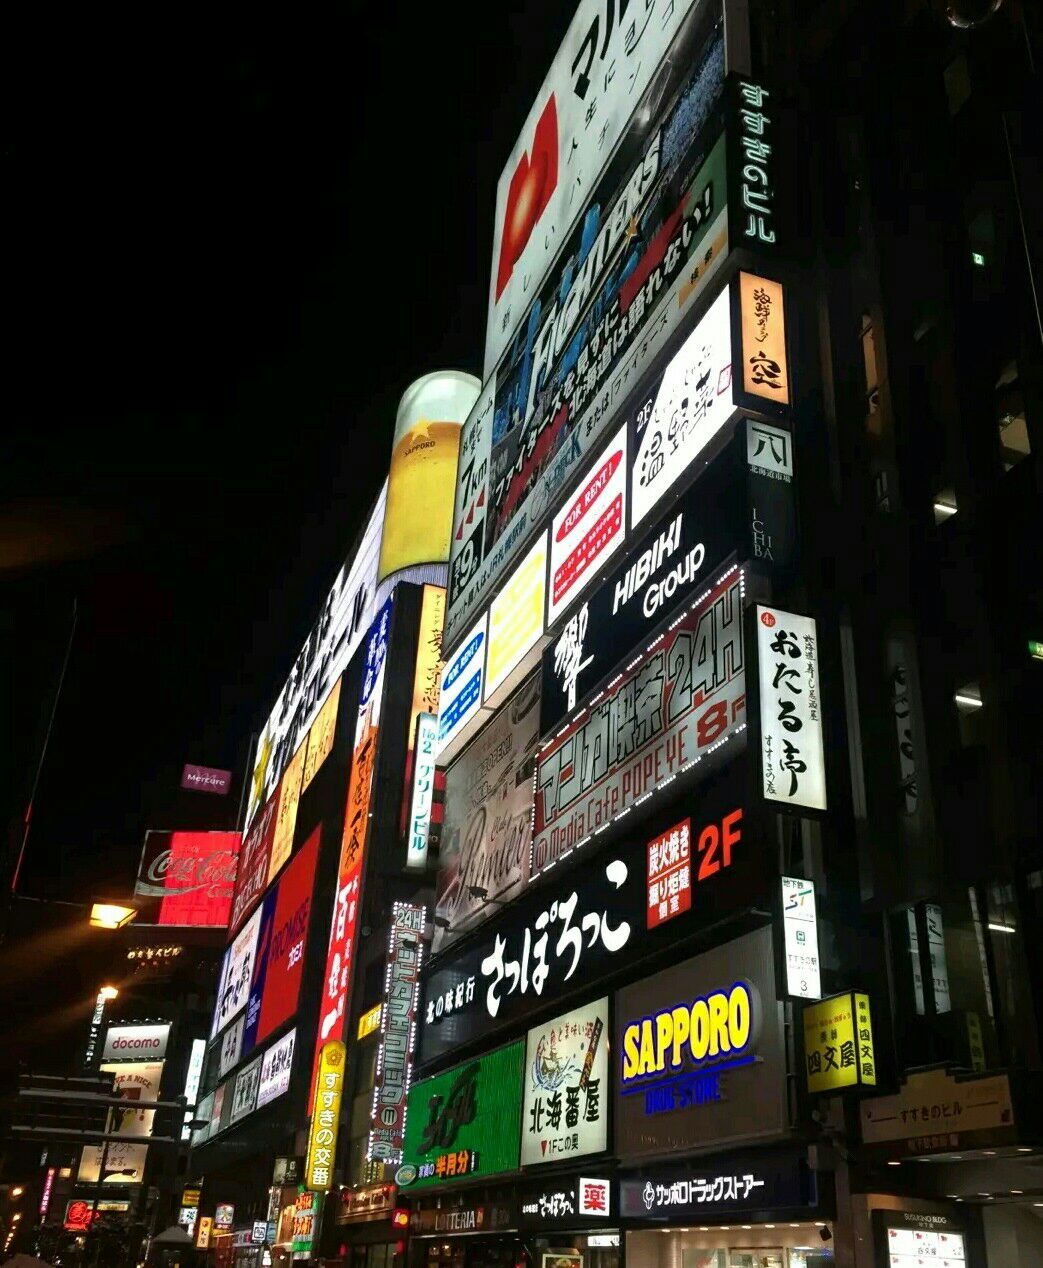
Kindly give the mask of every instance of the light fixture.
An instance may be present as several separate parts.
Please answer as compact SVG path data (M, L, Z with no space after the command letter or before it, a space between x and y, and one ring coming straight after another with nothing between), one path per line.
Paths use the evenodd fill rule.
M1015 926L989 921L988 926L989 930L997 932L1010 933L1014 933L1017 931Z
M1016 1195L1020 1196L1023 1195L1023 1191L1019 1189L1011 1189L1010 1192L1011 1195Z
M978 267L985 267L985 258L984 254L978 251L971 251L972 263Z
M895 1161L891 1160L893 1161L888 1161L887 1165L891 1167L898 1167L901 1165L900 1161Z
M988 1157L992 1157L996 1155L996 1150L983 1149L983 1155Z
M21 1185L13 1187L10 1191L10 1195L13 1197L19 1197L24 1193L24 1189Z
M975 711L983 707L983 702L979 691L969 686L956 692L954 698L956 704L966 711Z
M107 902L96 902L92 904L89 922L91 927L115 930L123 927L131 922L135 917L137 912L135 907L123 903Z
M99 997L107 1001L117 998L119 994L119 989L111 985L103 985L98 992Z
M1032 1152L1032 1147L1017 1147L1017 1153L1028 1153Z

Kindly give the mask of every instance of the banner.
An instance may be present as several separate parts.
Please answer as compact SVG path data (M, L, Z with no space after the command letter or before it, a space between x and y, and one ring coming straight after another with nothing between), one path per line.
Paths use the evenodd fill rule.
M544 871L692 766L706 759L746 726L746 697L742 623L743 573L733 569L647 650L610 690L545 745L537 760L532 873Z

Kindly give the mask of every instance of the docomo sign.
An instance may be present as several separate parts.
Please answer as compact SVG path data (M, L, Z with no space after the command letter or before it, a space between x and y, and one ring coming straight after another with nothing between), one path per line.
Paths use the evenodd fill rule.
M105 1061L137 1060L143 1057L158 1059L165 1058L170 1028L170 1023L130 1026L110 1026L107 1031L101 1059Z

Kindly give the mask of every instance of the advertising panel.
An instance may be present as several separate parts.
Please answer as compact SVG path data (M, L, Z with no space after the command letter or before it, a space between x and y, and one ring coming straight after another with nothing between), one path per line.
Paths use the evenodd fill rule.
M827 807L821 703L820 699L816 620L758 604L756 613L760 698L762 791L765 798L788 805L823 810Z
M230 791L232 772L224 770L187 763L183 767L180 784L183 789L202 791L224 796Z
M564 622L558 635L543 652L542 666L541 735L550 735L621 664L630 660L647 646L651 636L681 605L692 602L741 543L744 490L733 452L722 454L707 473L678 500Z
M627 428L625 424L574 488L551 521L551 572L546 621L552 625L572 602L578 598L600 569L623 544L627 525L627 475L628 469Z
M574 1227L577 1215L584 1220L589 1217L608 1220L617 1213L612 1196L613 1185L609 1179L566 1175L547 1180L539 1185L520 1189L518 1215L520 1227L538 1230L556 1226L564 1230ZM610 1236L614 1240L602 1244L606 1247L619 1248L619 1234L595 1234L591 1238ZM597 1248L601 1243L588 1239L588 1248ZM545 1258L558 1258L556 1253ZM581 1255L579 1268L583 1268Z
M781 901L786 962L786 989L788 995L799 998L818 999L822 996L821 985L815 888L813 882L799 878L782 876L781 881Z
M114 1074L114 1094L126 1103L109 1109L105 1131L131 1137L147 1137L152 1135L155 1110L138 1108L137 1102L158 1102L164 1061L151 1062L103 1063L100 1067L101 1074Z
M72 1199L67 1202L63 1226L66 1231L75 1232L87 1231L93 1221L97 1221L106 1215L125 1214L130 1210L130 1202L125 1200L112 1200L104 1199L98 1200Z
M731 763L643 820L637 814L626 819L627 833L618 846L608 844L592 854L582 869L571 868L493 917L467 945L441 953L426 974L419 1037L420 1060L426 1063L447 1056L463 1045L485 1040L505 1026L516 1025L576 993L589 993L608 977L633 968L644 959L751 908L770 904L774 888L763 843L743 830L746 763ZM691 899L686 909L671 913L667 896L667 919L659 920L661 876L650 868L648 846L686 811L691 815L691 866L684 880ZM677 869L677 890L684 870Z
M446 772L445 820L439 861L433 949L436 953L490 914L489 899L497 904L511 900L530 879L532 786L539 732L540 702L539 674L535 672L497 713ZM485 890L486 898L476 897L478 890Z
M222 1036L218 1062L218 1077L223 1078L240 1060L243 1050L244 1030L246 1022L245 1013L228 1027Z
M739 272L739 282L743 367L743 388L750 396L762 398L774 405L790 405L783 287L777 282L751 273Z
M139 1061L143 1059L162 1060L166 1055L170 1027L170 1023L148 1023L135 1025L116 1025L108 1027L100 1059L109 1062Z
M397 410L378 572L378 582L411 565L448 562L461 424L475 403L482 384L474 376L458 371L436 371L417 380L405 390Z
M261 1072L262 1058L259 1056L243 1067L235 1077L231 1095L231 1106L229 1118L230 1125L234 1125L251 1113L256 1107Z
M439 692L443 662L441 655L441 638L444 619L446 593L443 586L425 585L423 589L412 699L407 733L409 748L407 752L403 792L403 808L402 831L408 831L408 815L413 787L414 757L413 745L419 718L424 714L437 718L439 706Z
M714 115L724 82L723 34L717 30L704 49L670 63L684 86L651 131L642 128L639 147L617 156L542 288L536 291L514 342L489 380L463 431L455 512L446 625L446 646L454 648L499 576L529 544L537 527L585 462L629 394L636 387L725 258L728 246L727 167L724 145L713 146L720 128Z
M651 88L660 89L659 64L685 24L694 0L682 0L664 10L628 16L624 5L617 21L614 9L592 0L582 0L501 174L497 188L484 369L486 378L502 355L528 304L528 296L536 291L583 207L584 192L592 188L640 104L644 120L655 111L659 99Z
M615 1134L621 1157L635 1159L785 1134L788 1126L787 1075L782 1006L776 1000L771 928L767 926L616 992L615 1015L617 1068Z
M319 1056L306 1154L304 1189L314 1192L328 1191L332 1184L335 1150L343 1092L346 1058L346 1046L341 1040L331 1040L322 1046Z
M261 921L261 908L257 908L226 951L217 997L211 1037L215 1036L246 1007L254 972L254 966Z
M401 1162L407 1095L411 1079L415 1037L418 992L423 954L422 937L427 914L425 907L396 901L392 908L385 982L385 1000L381 1015L381 1033L375 1075L367 1160L379 1159L389 1163Z
M308 788L332 749L335 735L343 679L339 678L336 682L319 711L309 731L306 745L301 788L301 794Z
M387 497L386 483L378 498L356 553L343 565L325 599L321 613L304 644L260 734L251 777L246 819L246 827L275 790L292 755L297 751L337 679L342 675L369 625L374 610L378 558Z
M139 1184L143 1181L148 1149L147 1144L122 1141L109 1141L106 1148L103 1144L84 1145L77 1174L77 1184L115 1184L124 1185Z
M270 885L292 853L306 752L306 741L293 756L287 765L280 784L267 880Z
M743 646L743 574L733 569L664 632L623 676L544 746L537 761L532 868L534 875L550 867L676 777L721 750L726 741L746 729L746 697Z
M266 888L278 800L277 792L269 800L254 820L241 846L229 923L229 937L234 937L254 903L263 893Z
M438 723L438 757L443 764L447 763L472 729L470 725L481 709L487 638L487 615L483 614L462 643L445 663L441 677Z
M490 709L502 701L535 660L530 655L540 642L544 631L544 611L546 594L547 536L542 533L530 552L518 565L490 606L487 656L484 687L484 701Z
M874 1243L877 1253L875 1263L882 1268L965 1268L973 1259L968 1253L966 1228L956 1219L946 1215L886 1210L872 1210L871 1215Z
M235 883L241 836L239 832L181 832L147 831L134 891L136 895L158 900L157 911L144 911L142 923L154 923L167 926L224 927L228 921Z
M337 882L320 1006L315 1058L312 1076L314 1082L323 1045L342 1037L356 939L361 878L366 842L384 682L384 672L393 601L389 599L375 619L367 641L365 670L356 722L353 756L338 866Z
M256 1105L258 1109L285 1093L289 1088L296 1034L295 1028L271 1045L262 1055L256 1100Z
M776 1152L760 1150L756 1154L715 1156L682 1168L645 1170L642 1176L620 1180L620 1213L623 1218L659 1223L740 1217L762 1211L802 1213L818 1202L816 1175L807 1165L806 1156L797 1151Z
M311 915L312 892L321 836L321 824L313 832L294 858L273 890L268 893L260 909L262 913L257 952L246 1017L244 1051L248 1052L291 1017L296 1010Z
M433 714L420 714L416 720L415 739L413 747L413 782L407 837L406 868L412 870L424 870L426 866L436 780L435 752L437 740L437 717Z
M395 1178L400 1187L410 1191L456 1181L469 1181L517 1170L519 1158L519 1130L524 1043L520 1040L413 1085L408 1095L403 1165Z
M631 527L639 526L683 475L692 473L694 463L735 416L736 408L732 387L733 361L730 288L725 287L667 365L658 381L642 396L632 412L635 437L631 485Z
M608 1045L608 998L604 997L528 1031L523 1085L522 1124L520 1160L522 1166L559 1162L607 1150L607 1097L609 1093Z
M807 1087L809 1094L832 1093L861 1085L876 1086L876 1068L869 1000L866 994L849 991L803 1007L803 1024Z

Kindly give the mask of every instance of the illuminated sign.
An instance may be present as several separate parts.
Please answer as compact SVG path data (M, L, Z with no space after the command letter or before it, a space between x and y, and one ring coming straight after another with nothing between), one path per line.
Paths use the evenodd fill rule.
M742 161L740 187L739 243L759 251L776 243L777 234L774 226L775 196L772 155L776 148L774 119L765 112L771 95L763 86L741 79L737 83L739 108L737 112L738 138Z
M102 1063L100 1073L113 1075L114 1095L121 1098L121 1104L110 1108L107 1119L107 1131L127 1137L151 1137L155 1111L151 1109L138 1108L138 1102L158 1102L164 1061L152 1062Z
M231 1204L218 1204L215 1209L214 1222L214 1228L219 1231L230 1231L234 1225L235 1206Z
M501 708L446 771L445 818L439 860L433 950L435 954L491 913L490 899L496 906L519 894L530 878L531 852L532 781L540 732L540 678L535 672Z
M135 1061L144 1058L159 1060L166 1056L171 1023L149 1023L151 1024L109 1026L101 1054L102 1061Z
M106 1145L87 1145L83 1147L76 1183L89 1184L115 1184L124 1185L139 1184L143 1181L148 1149L148 1144L109 1140ZM104 1164L102 1157L104 1149Z
M537 762L533 847L533 873L542 871L587 842L596 833L720 749L746 726L746 697L742 626L743 574L733 569L651 644L609 690L594 698L590 705L545 745Z
M790 403L785 322L784 293L780 283L742 271L739 275L744 390L751 396L770 401L774 405L785 406Z
M213 1037L245 1009L249 995L254 972L254 964L261 921L262 909L258 907L231 944L225 954L217 995L211 1037Z
M923 1214L901 1211L875 1210L871 1212L875 1245L882 1248L881 1262L887 1264L889 1268L922 1268L927 1264L932 1268L963 1268L968 1261L965 1233L958 1222L949 1216L937 1214Z
M327 1191L331 1188L337 1134L339 1123L345 1071L346 1049L343 1041L333 1040L324 1044L321 1050L314 1095L307 1148L304 1188L312 1192Z
M96 1222L106 1214L124 1214L130 1210L130 1202L125 1200L100 1199L93 1202L82 1199L74 1199L67 1202L63 1226L66 1231L81 1232L88 1230L92 1222Z
M42 1221L46 1215L49 1207L55 1175L57 1170L54 1166L47 1169L39 1207L39 1213Z
M335 733L343 678L339 678L336 682L319 711L309 731L306 745L301 788L302 793L308 788L332 749Z
M289 1089L296 1034L295 1028L278 1040L264 1052L262 1059L255 1107L260 1108L282 1095Z
M420 715L432 715L437 719L439 704L439 691L443 662L441 654L442 631L444 619L446 591L442 586L426 585L423 588L412 698L407 734L410 747L407 753L403 792L402 831L408 831L407 819L413 789L414 757L413 743Z
M430 829L436 777L435 755L438 725L436 715L422 714L417 717L416 730L416 741L413 747L413 788L407 834L406 868L423 870L426 866L428 851L428 838Z
M608 1001L606 997L555 1018L529 1031L527 1040L522 1111L521 1166L558 1162L607 1149L607 1099L609 1092L608 1047Z
M387 494L386 484L377 500L356 555L342 567L325 600L320 615L301 650L260 735L251 776L246 819L246 827L275 790L292 755L297 752L334 685L348 665L371 620L375 603L377 566Z
M556 1183L550 1182L542 1186L522 1189L519 1195L519 1223L537 1229L549 1224L566 1225L577 1218L609 1219L613 1212L610 1180L585 1177L562 1177Z
M771 928L767 926L619 990L615 1008L617 1072L615 1129L617 1150L634 1159L688 1149L729 1144L785 1132L787 1121L787 1081L782 1006L776 1003Z
M140 923L154 923L166 926L198 926L223 927L228 923L236 877L241 834L237 832L166 832L148 831L146 836L134 894L159 900L154 917L148 912Z
M401 1161L407 1096L411 1079L415 1043L417 1002L423 953L423 932L427 914L425 907L395 901L392 908L385 980L385 1000L381 1017L381 1036L375 1073L367 1159L396 1164Z
M395 1176L400 1186L410 1185L411 1190L456 1180L468 1181L517 1169L519 1156L519 1124L524 1043L520 1040L413 1085L409 1092L404 1145L404 1164Z
M277 791L255 818L241 846L234 893L229 921L229 936L234 937L255 902L263 893L267 885L272 844L275 828L275 818L279 800Z
M788 805L825 810L827 803L816 620L812 618L758 605L756 615L760 700L762 790L765 798Z
M745 1216L764 1210L806 1215L807 1208L817 1204L818 1196L815 1173L809 1169L802 1154L794 1151L761 1151L756 1154L715 1156L681 1168L644 1170L640 1177L626 1177L620 1180L620 1213L625 1219L666 1224L684 1219L698 1220Z
M693 6L693 0L672 5L666 13L642 24L619 15L593 0L581 1L498 181L485 350L485 375L498 361L527 310L530 296L536 290L584 207L584 192L591 189L621 138L626 149L628 125L650 85L658 83L657 69ZM609 229L609 220L592 253L603 258L614 247L623 229ZM626 208L618 216L627 224ZM643 126L649 116L638 114Z
M861 1085L876 1086L876 1064L868 996L857 992L847 992L804 1006L803 1023L807 1088L810 1094L834 1092Z
M550 626L586 588L601 567L623 544L627 527L627 429L624 425L567 497L551 523L550 584L547 606L547 621Z
M213 793L219 795L225 795L230 791L232 771L223 770L187 763L183 767L180 784L180 788Z
M716 17L710 5L703 11L706 21L688 29L640 129L616 155L597 188L569 187L585 210L572 235L553 244L560 262L540 288L532 278L526 314L506 354L486 371L487 384L462 433L446 617L446 647L455 648L497 582L529 545L544 519L601 443L619 405L648 372L726 257L728 245L727 171L722 148L715 163L707 157L717 133L710 123L724 83L723 30L709 31Z
M863 1146L872 1157L896 1158L1004 1147L1016 1144L1021 1138L1017 1124L1009 1075L953 1074L940 1067L908 1073L894 1095L863 1098L859 1106Z
M233 1125L252 1113L256 1107L263 1058L259 1056L243 1067L235 1076L232 1095L229 1123Z
M187 1108L185 1113L181 1136L182 1140L189 1140L191 1135L190 1121L195 1117L191 1110L196 1104L202 1075L206 1049L206 1039L196 1038L192 1043L184 1088L184 1095Z
M361 1015L358 1022L357 1037L359 1042L380 1029L383 1004L378 1004Z
M487 615L483 615L457 649L444 665L441 678L438 723L438 753L443 764L449 760L458 744L471 729L469 725L480 712L487 639Z
M209 1249L211 1242L211 1236L214 1224L213 1218L209 1216L201 1216L198 1221L196 1235L196 1240L195 1244L197 1249L204 1250Z
M816 904L814 882L802 879L782 876L781 880L782 894L782 910L786 964L786 993L797 998L817 999L821 997L821 986Z
M490 605L488 644L484 689L485 703L491 708L504 699L535 661L534 649L538 647L544 631L544 610L546 591L547 545L546 534L542 534L528 554L517 566Z
M300 796L306 750L306 745L302 744L287 765L280 786L267 880L270 885L292 852L293 842Z
M647 918L648 928L654 928L668 920L690 910L692 889L691 862L691 820L688 818L648 842L647 881L648 889Z
M246 1021L245 1016L241 1016L227 1028L221 1038L218 1063L218 1077L223 1078L239 1061L243 1050L244 1030Z

